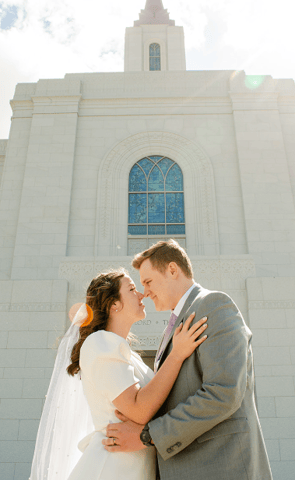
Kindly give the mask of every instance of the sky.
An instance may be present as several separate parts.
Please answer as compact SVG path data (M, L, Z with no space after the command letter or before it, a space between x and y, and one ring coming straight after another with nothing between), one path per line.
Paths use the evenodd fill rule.
M63 78L66 73L91 72L120 72L124 70L124 44L125 28L132 26L139 13L145 6L145 0L109 0L105 2L98 0L0 0L0 139L6 139L9 135L11 112L9 101L13 98L16 83L36 82L41 78ZM245 70L247 75L270 75L274 78L295 78L295 63L294 59L295 39L294 17L295 9L291 0L203 0L163 0L164 6L169 12L176 25L184 27L185 37L187 70Z

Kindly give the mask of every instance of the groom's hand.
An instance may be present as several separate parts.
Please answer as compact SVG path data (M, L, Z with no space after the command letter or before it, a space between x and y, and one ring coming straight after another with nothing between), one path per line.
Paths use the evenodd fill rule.
M140 434L144 426L136 423L130 420L122 414L116 409L115 413L118 419L121 420L121 423L116 423L108 424L106 430L106 434L108 438L102 441L105 449L110 452L132 452L141 450L148 447L144 446L140 439Z

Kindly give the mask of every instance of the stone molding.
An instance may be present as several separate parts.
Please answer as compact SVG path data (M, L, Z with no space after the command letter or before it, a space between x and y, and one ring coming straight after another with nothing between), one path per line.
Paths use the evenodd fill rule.
M11 100L10 104L13 111L14 116L32 116L32 114L39 114L66 113L68 114L73 113L77 114L79 110L79 105L82 95L64 95L32 96L30 100Z
M24 113L22 114L28 116L32 116L33 108L33 102L30 100L11 100L10 103L13 113L14 117L17 112Z
M41 96L32 96L32 100L34 105L34 114L50 114L55 113L78 114L79 110L79 104L82 97L82 94L74 95L69 95L65 93L64 95L60 94L47 95Z
M60 95L52 95L32 96L32 100L34 104L34 105L39 104L45 106L50 105L53 103L56 105L76 105L80 100L82 96L82 94L76 95L71 95L63 94L65 95L58 94Z
M159 109L159 105L166 108L170 107L174 109L177 107L182 109L182 114L186 107L191 114L192 108L196 108L211 106L224 106L231 107L231 102L228 97L220 96L209 96L200 100L197 96L175 97L172 96L168 97L161 96L155 97L135 97L131 99L121 98L112 98L108 97L104 98L95 98L88 96L89 91L91 94L94 90L86 91L80 103L80 108L95 109L108 107L127 108L137 108L142 110L142 108L154 106ZM104 112L102 115L109 116L109 112Z
M250 301L249 304L249 309L295 309L295 301L291 300L286 300L288 301Z
M219 243L213 170L210 159L199 145L185 138L170 132L144 132L129 137L116 145L105 157L101 163L98 175L98 191L96 229L96 249L97 255L127 255L128 187L128 179L131 168L137 161L149 155L161 155L166 156L177 162L183 173L186 196L185 201L185 210L187 239L194 239L187 242L187 247L189 255L215 255L219 253ZM194 204L197 209L188 208ZM121 246L118 252L116 245Z
M5 304L0 304L0 312L64 312L66 309L66 303L15 303L11 304L7 303Z

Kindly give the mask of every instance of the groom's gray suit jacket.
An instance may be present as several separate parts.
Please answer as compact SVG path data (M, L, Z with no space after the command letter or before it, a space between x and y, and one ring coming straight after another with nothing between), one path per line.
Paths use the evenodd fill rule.
M173 333L181 321L186 319L192 312L196 313L193 324L204 316L208 317L207 339L183 364L178 377L168 398L156 416L149 424L151 435L157 449L161 480L271 480L272 477L255 404L253 362L251 343L252 335L236 305L230 297L224 293L208 291L197 284L188 297L172 331L170 338L159 362L159 368L171 350Z

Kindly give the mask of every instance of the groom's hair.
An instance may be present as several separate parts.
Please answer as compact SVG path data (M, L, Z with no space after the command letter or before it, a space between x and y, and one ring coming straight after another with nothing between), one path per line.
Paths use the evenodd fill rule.
M153 268L163 273L165 272L170 262L175 262L179 267L187 278L193 278L193 271L190 259L184 249L174 240L171 239L167 241L160 241L152 246L146 250L136 255L135 256L132 262L133 267L138 270L143 262L147 259L149 259Z

